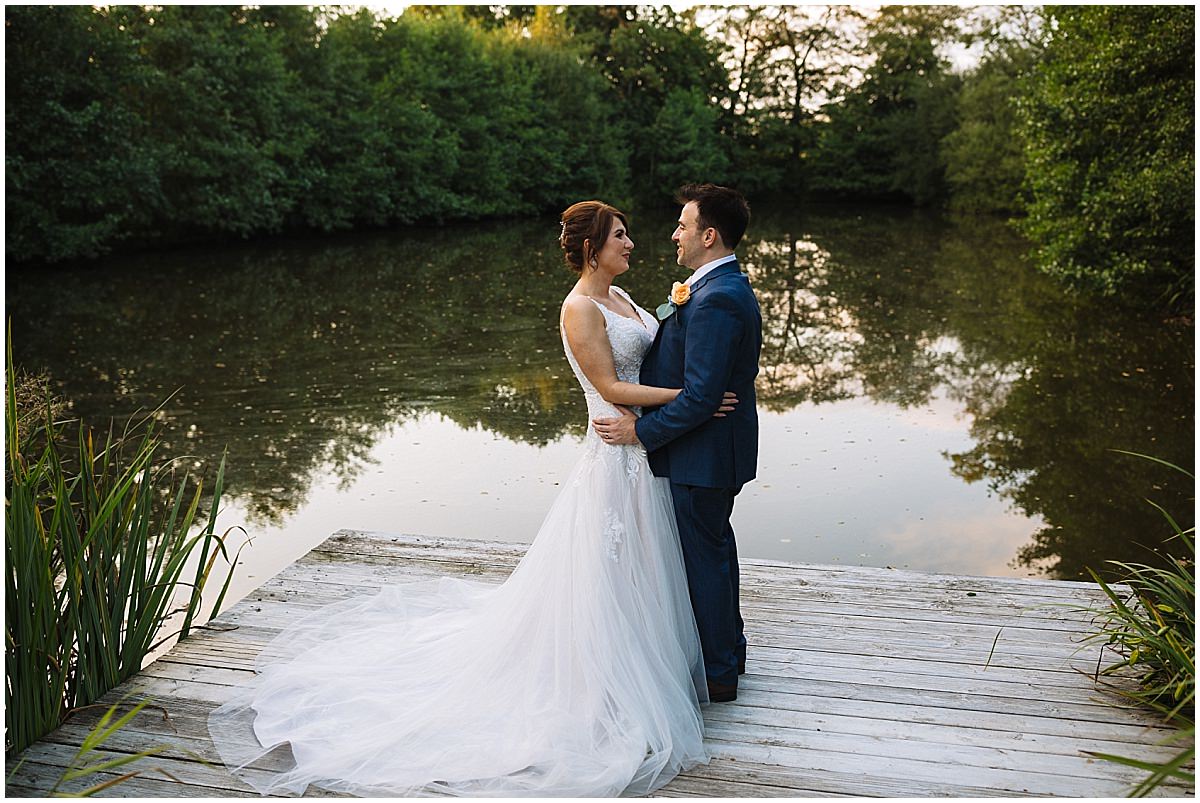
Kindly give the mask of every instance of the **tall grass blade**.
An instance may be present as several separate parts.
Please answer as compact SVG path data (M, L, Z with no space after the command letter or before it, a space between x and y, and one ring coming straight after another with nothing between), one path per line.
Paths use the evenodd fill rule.
M57 797L71 797L90 796L138 776L140 771L127 772L115 778L106 780L79 792L67 793L58 791L62 785L97 773L112 772L143 758L163 752L169 746L160 745L135 753L93 761L90 756L96 752L118 731L137 715L149 703L144 699L114 722L112 717L123 701L116 702L104 712L95 726L90 730L59 780L51 790L51 795Z
M1170 779L1195 783L1194 774L1183 769L1195 760L1195 580L1192 568L1195 563L1194 526L1184 530L1166 510L1150 501L1163 515L1174 533L1169 540L1180 540L1188 556L1169 558L1169 567L1109 561L1123 573L1129 593L1118 592L1089 567L1088 571L1109 602L1106 609L1090 610L1099 629L1088 637L1090 641L1103 641L1118 659L1098 670L1097 678L1131 671L1140 684L1134 689L1112 687L1117 693L1159 714L1164 721L1180 729L1163 744L1183 743L1183 747L1169 761L1151 762L1105 753L1091 753L1097 757L1146 771L1150 774L1130 792L1130 796L1145 796ZM1121 452L1165 465L1192 478L1192 474L1163 460L1131 452Z
M16 402L29 394L18 394L10 339L6 352L5 421L7 468L5 506L5 746L7 754L16 753L58 725L72 709L89 704L140 670L146 659L162 642L172 616L182 616L181 638L196 624L205 585L219 574L218 563L228 566L215 611L225 597L234 563L222 536L214 532L224 486L224 458L218 467L207 522L196 533L203 492L201 481L176 468L177 460L160 461L153 413L119 427L111 423L106 432L93 430L81 422L55 421L57 406L49 396L39 415L22 415Z

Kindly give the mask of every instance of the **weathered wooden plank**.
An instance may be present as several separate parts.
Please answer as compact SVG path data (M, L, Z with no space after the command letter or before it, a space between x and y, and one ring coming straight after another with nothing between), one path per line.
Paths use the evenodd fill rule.
M1097 774L1096 761L1088 756L1020 749L1014 746L1003 748L980 746L948 741L932 742L911 739L904 735L885 735L877 733L848 733L791 727L777 720L767 729L760 723L749 723L708 718L705 724L706 737L755 745L783 746L834 754L846 754L846 760L885 757L893 760L918 761L944 768L950 766L975 770L1003 770L1018 773L1048 774L1060 778L1094 778ZM1135 783L1141 773L1127 768L1114 768L1106 775Z
M848 628L833 631L816 627L795 629L776 628L751 620L747 624L749 640L760 632L765 641L777 646L808 650L870 655L893 655L899 652L982 666L1017 667L1034 662L1045 669L1063 672L1088 671L1095 665L1100 645L1084 647L1074 644L1021 645L1018 652L1009 651L1002 632L996 650L992 652L992 639L975 639L948 634L930 634L915 630L879 631L864 631ZM283 629L323 606L298 599L290 599L268 589L252 596L244 607L239 605L221 615L217 621L232 624L253 621Z
M191 759L168 758L156 755L141 758L127 769L137 769L144 778L155 780L161 779L211 791L220 790L235 791L242 795L255 793L251 788L234 778L222 767L216 767ZM31 785L40 773L56 778L61 777L62 771L76 755L77 745L46 740L36 743L23 751L24 762L13 776L15 782ZM122 757L138 751L101 749L94 752L94 760ZM124 773L97 773L89 784Z
M777 594L758 595L751 589L744 589L742 597L744 614L772 625L826 625L839 628L862 627L892 632L914 625L930 631L958 632L964 635L976 634L989 641L998 634L1007 642L1061 642L1065 634L1078 638L1086 629L1087 614L1065 607L1063 602L1038 608L987 597L958 602L941 595L927 599L915 594L878 600L837 598L813 594L782 597ZM335 599L368 590L442 576L445 567L408 565L402 570L383 564L365 571L361 564L317 569L299 565L274 579L263 589L282 597L302 597L316 602L322 599ZM493 576L471 578L496 584L508 575L498 572Z
M1011 710L1013 706L1025 713L1031 704L1071 707L1054 710L1088 711L1087 706L1095 707L1096 718L1104 719L1122 710L1127 712L1126 717L1138 722L1155 722L1139 709L1123 701L1106 699L1094 692L1081 691L1069 696L1054 693L1053 687L1044 691L1029 684L994 683L988 684L959 679L954 682L927 682L923 676L912 676L915 682L906 682L904 677L866 673L838 672L834 681L825 667L805 667L792 664L764 664L757 666L747 683L761 676L779 679L793 679L796 683L785 687L790 691L864 700L863 689L891 689L893 701L902 697L933 704L944 695L954 695L950 699L971 701L975 706L993 711ZM181 645L160 661L165 665L174 664L189 668L179 677L194 677L208 668L253 671L258 652L255 648L232 652L215 650L208 646Z
M1162 760L1174 755L1170 747L1148 745L1132 738L1137 733L1131 730L1126 733L1127 741L1111 738L1068 736L1018 732L1000 727L969 727L963 724L908 722L850 714L824 714L743 703L739 705L713 705L704 710L705 722L740 723L757 727L767 732L778 726L823 733L902 739L933 745L949 744L1003 750L1016 754L1024 752L1076 756L1084 750L1119 753L1136 748L1140 756Z
M744 559L740 562L745 583L753 583L758 579L771 584L787 584L798 579L819 578L821 586L835 586L841 581L852 582L867 587L893 586L901 590L917 586L932 586L958 590L995 593L1004 590L1020 595L1043 596L1060 599L1078 594L1083 598L1096 599L1096 586L1086 582L995 577L978 577L869 567L802 564L756 559ZM317 559L322 555L388 555L410 559L455 559L485 569L491 566L513 566L529 546L521 544L398 534L373 533L341 529L307 555Z
M802 636L817 630L827 639L860 639L874 635L887 635L891 643L911 643L922 646L931 639L948 646L965 645L975 649L983 648L980 658L986 660L993 644L1017 647L1031 655L1082 655L1088 657L1099 652L1100 645L1088 645L1076 637L1074 641L1065 633L1022 628L1019 624L984 625L950 622L938 618L899 622L877 613L871 615L845 616L827 611L801 612L794 618L754 617L754 605L745 608L749 623L766 634L785 633ZM284 613L291 622L303 613L340 599L373 593L376 588L344 585L312 587L311 583L288 584L272 582L245 599L245 606L236 606L222 615L220 621L229 622L245 616L248 609L258 614L263 606L275 603L287 604L288 610Z
M681 774L666 786L654 793L655 797L674 798L678 797L717 798L730 798L734 799L751 798L842 797L851 796L844 794L837 794L793 787L782 787L752 783L746 781L710 778L696 778Z
M796 572L812 572L825 582L833 582L841 578L858 578L873 585L890 580L897 584L954 584L965 589L980 588L985 589L1008 588L1020 592L1035 592L1040 588L1055 589L1055 595L1075 590L1094 595L1096 586L1088 582L1023 578L969 576L862 566L805 564L744 557L740 562L745 574L761 569L767 577L787 577ZM455 551L472 556L477 560L482 556L493 561L516 561L528 548L528 544L408 534L373 532L344 529L337 531L312 552L357 552L382 548L433 552L437 550Z
M957 728L986 729L1027 735L1122 742L1130 744L1151 743L1166 735L1170 730L1127 721L1111 722L1088 719L1060 719L1051 714L983 712L970 707L941 707L912 698L907 703L828 696L819 694L775 693L752 689L747 682L740 694L737 706L755 706L783 712L794 712L809 716L832 716ZM127 689L160 701L170 696L182 697L219 704L229 700L240 683L249 681L251 673L231 670L196 671L194 667L160 665L156 663L132 681ZM870 697L887 697L885 692Z
M905 584L892 586L862 583L850 584L801 579L798 567L795 575L785 586L744 572L742 587L747 594L782 600L821 600L850 605L868 603L873 606L902 606L925 602L946 604L946 613L977 607L983 611L1011 611L1031 615L1052 616L1075 605L1102 602L1104 598L1098 589L1088 593L1078 591L1061 592L1051 583L1044 584L1037 593L1019 593L1001 588L990 588L977 584L967 586ZM406 567L415 573L450 574L485 580L506 577L517 562L482 563L478 555L466 556L458 552L432 551L412 552L400 549L382 550L378 553L332 553L315 551L280 572L276 577L320 577L351 573L364 577L385 577Z
M814 671L840 675L845 670L857 669L885 674L902 673L928 676L932 683L939 684L960 678L988 681L1005 681L1038 688L1051 686L1077 691L1084 689L1091 691L1090 680L1086 684L1078 671L1047 670L1043 667L1025 665L1008 667L946 660L930 655L881 655L845 654L827 649L820 645L812 647L798 646L785 647L753 641L750 648L750 668L759 663L809 667ZM279 627L246 621L220 633L221 644L242 644L256 653L281 631ZM210 637L201 628L191 637L194 644Z
M942 689L912 689L871 684L846 683L840 679L829 680L816 677L765 676L755 674L743 678L743 689L758 689L862 701L879 700L945 708L963 708L982 713L999 713L1035 717L1051 717L1057 719L1082 719L1102 721L1125 721L1145 725L1156 723L1156 719L1133 708L1107 705L1102 701L1066 702L1032 699L1027 696L995 696L959 693ZM245 682L253 666L251 661L223 661L223 666L203 665L193 661L177 661L168 656L145 669L143 673L150 676L237 685Z
M800 774L789 768L729 757L711 759L709 764L688 770L681 777L705 779L712 773L724 778L726 773L744 774L747 780L760 785L795 789L797 797L805 797L811 792L819 796L894 797L918 796L911 781L864 773L855 769L845 768L841 770L810 770ZM995 796L994 791L980 786L929 782L921 785L920 796L933 797L980 797Z
M1081 751L1095 750L1159 759L1171 751L1152 743L1171 731L1142 711L1115 704L1080 673L1095 666L1096 650L1076 643L1089 624L1081 608L1103 606L1103 597L1091 584L956 576L856 567L803 566L767 561L743 561L743 609L751 642L750 671L742 680L738 703L707 706L704 715L713 762L683 774L661 791L661 796L918 796L1119 795L1141 776L1134 770L1088 759ZM501 583L526 550L526 545L340 531L109 696L152 695L171 714L169 719L145 710L107 745L127 754L164 741L172 747L154 759L183 776L188 792L171 793L172 781L139 777L128 794L214 797L247 792L218 762L207 733L207 714L252 678L255 657L282 628L331 601L387 585L451 575ZM87 711L26 752L28 768L9 781L15 793L47 790L99 713ZM1159 793L1179 793L1178 784Z
M185 712L175 705L170 722L176 730L167 732L167 721L159 715L143 711L126 730L114 735L108 747L108 751L116 755L135 752L151 744L169 744L172 748L156 757L177 773L181 768L167 759L189 762L198 757L219 766L219 759L207 738L204 725L210 705L194 704L191 712ZM819 731L811 735L824 752L871 756L881 755L893 758L911 758L923 755L919 745L901 732L891 739L846 740L842 735ZM999 750L977 751L977 756L964 756L961 749L943 744L936 747L937 762L952 761L961 765L1006 768L1012 766L1046 772L1045 763L1040 767L1029 767L1031 753L1018 750ZM788 746L803 749L811 747L798 737L784 738L793 730L777 725L767 728L752 724L720 723L709 725L709 737L729 741L737 736L739 727L743 729L739 741L753 747L763 734L770 734L770 747ZM714 789L732 789L727 784L744 782L741 768L731 761L704 772L705 776L721 782L714 785ZM87 732L92 723L81 718L56 732L49 741L66 747L77 743ZM1088 779L1093 775L1092 762L1081 758L1067 759L1060 758L1067 770L1063 775L1080 774ZM211 785L220 780L219 776L190 773L189 781ZM65 750L49 758L64 763L71 756ZM282 766L284 757L273 763L268 756L262 769L270 769L277 763ZM146 734L137 729L149 725L156 733ZM46 761L48 751L44 750L33 759ZM773 790L759 791L758 796L765 796ZM732 710L732 706L717 706L722 710ZM806 789L828 793L835 790Z
M741 704L710 706L704 710L707 723L721 722L751 727L762 733L773 733L783 728L795 731L808 731L819 739L849 736L902 740L909 744L942 753L946 747L956 750L963 746L999 750L1010 756L1015 767L1036 766L1042 754L1078 758L1083 750L1126 753L1143 760L1164 760L1173 756L1174 750L1166 747L1108 740L1039 736L1005 730L925 724L847 715L815 716L810 713ZM154 709L143 710L109 746L134 752L149 743L179 745L207 760L218 761L218 757L208 741L207 718L216 703L176 697L162 705L165 713ZM75 744L100 717L99 709L79 715L53 734L51 740ZM165 756L187 757L170 750Z
M789 796L837 796L901 792L901 788L890 789L875 783L864 783L861 776L844 774L822 780L796 776L773 767L745 762L715 760L707 765L692 769L682 777L695 779L695 786L687 785L688 795L709 788L709 797L716 796L715 788L702 785L707 780L771 787L755 791L748 789L742 791L750 796L771 796L784 793L772 790L790 790ZM169 720L159 712L145 709L132 720L125 730L125 734L137 733L142 737L131 739L127 746L142 748L145 744L169 742L187 748L206 760L217 761L215 749L207 739L207 717L216 704L200 701L173 699L165 706L169 712ZM56 737L79 736L100 717L99 710L79 714L71 726L79 730L74 735L61 728ZM163 755L185 757L187 753L175 751ZM945 789L942 794L959 793L962 789ZM675 787L673 783L662 793L668 796ZM709 707L709 715L720 707ZM114 747L125 743L118 741Z
M926 691L839 683L835 681L806 681L802 683L772 677L746 674L739 686L739 696L762 693L769 696L771 706L791 709L802 706L854 704L904 706L909 710L892 710L889 715L904 721L944 721L943 717L954 716L991 727L1022 728L1040 733L1054 733L1063 727L1071 727L1073 723L1094 724L1101 727L1126 726L1137 728L1161 727L1157 719L1138 710L1114 709L1106 711L1104 707L1028 700L1024 706L1010 698L986 698L947 692ZM927 711L934 719L915 719ZM1048 726L1056 730L1045 731Z
M844 770L847 766L855 766L875 777L884 776L903 781L906 787L912 790L908 797L930 796L924 789L929 784L977 787L990 790L990 796L1026 795L1080 797L1113 797L1123 795L1132 784L1104 775L1110 765L1096 761L1097 775L1090 779L1072 777L1064 778L1044 774L942 764L937 762L892 759L886 756L867 756L855 762L846 756L819 749L805 749L785 745L765 744L747 745L742 740L728 741L715 734L705 737L713 757L747 760L785 767L801 775L816 771ZM1158 796L1178 796L1180 790L1172 785L1158 789Z
M199 786L162 779L146 777L140 775L91 795L98 798L235 798L246 797L253 794L253 790L238 790ZM39 775L30 776L30 783L10 781L4 785L4 797L21 798L46 798L54 783L52 776L61 774L61 767L43 767L46 771L43 777ZM64 783L59 792L77 794L90 787L119 777L119 773L103 772L79 781Z
M884 605L872 605L842 600L828 600L807 596L782 601L776 596L757 597L744 591L742 605L744 615L781 626L794 624L808 626L822 625L867 627L892 632L915 625L931 631L959 632L964 635L974 634L990 642L999 633L1009 642L1063 643L1066 636L1078 637L1086 618L1083 614L1065 615L1059 611L1050 611L1054 615L1036 616L1026 609L1014 607L1007 611L1004 607L979 601L973 609L966 605L953 609L952 603L942 600L920 604L920 600ZM371 589L444 576L439 569L407 566L403 569L382 565L371 571L362 571L357 565L318 570L299 566L274 578L259 591L281 597L303 598L315 602L342 598ZM497 577L487 581L500 582Z
M914 692L933 691L987 697L1011 698L1044 702L1099 706L1106 709L1123 708L1137 711L1132 706L1111 695L1103 696L1093 690L1062 687L1039 687L1034 684L984 681L951 677L933 678L923 675L888 674L862 671L850 668L831 673L827 668L755 661L752 674L820 683L827 683L831 674L836 674L837 682L854 686L885 687L910 690ZM223 649L224 645L197 645L185 643L173 650L161 661L197 667L209 667L253 671L260 646L246 647L232 644L229 649Z
M821 649L758 643L751 643L748 667L760 659L799 666L827 667L831 673L850 668L890 673L903 672L939 678L954 678L999 679L1036 686L1059 686L1078 689L1087 675L1074 670L1066 671L1029 665L1009 666L947 660L935 656L913 655L866 655L861 652L845 653Z
M798 613L791 619L776 618L750 606L743 606L743 612L748 627L766 643L777 643L776 635L805 639L816 634L824 641L886 639L890 645L901 646L919 644L925 652L929 646L974 650L982 663L1013 653L1031 660L1041 657L1064 657L1094 663L1103 648L1099 642L1088 644L1072 639L1066 632L1029 630L1007 625L985 625L929 620L896 620L881 616L843 616L824 612ZM320 590L337 589L334 593L319 593L316 589L304 596L301 588L283 588L273 585L256 592L248 598L247 605L257 617L264 605L284 604L292 618L339 600L370 594L347 586L325 586ZM234 608L222 615L220 621L233 622L245 617L247 609Z

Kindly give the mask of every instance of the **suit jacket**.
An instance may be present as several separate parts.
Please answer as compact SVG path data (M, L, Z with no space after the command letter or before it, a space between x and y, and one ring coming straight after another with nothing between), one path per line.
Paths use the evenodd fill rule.
M755 477L758 446L758 425L754 380L757 374L762 334L761 312L747 278L735 260L719 266L692 286L690 299L661 323L654 342L644 359L640 375L642 384L664 387L681 387L683 392L667 405L648 409L636 423L637 436L647 450L652 473L678 483L717 488L737 488ZM736 393L739 401L734 410L723 418L713 417L726 390Z

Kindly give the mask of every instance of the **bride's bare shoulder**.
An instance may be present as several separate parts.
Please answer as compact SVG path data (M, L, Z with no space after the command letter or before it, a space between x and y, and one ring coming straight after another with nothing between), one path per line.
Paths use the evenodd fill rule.
M603 314L596 303L589 297L580 293L571 293L563 300L561 322L563 331L571 341L577 342L594 337L602 337L607 324Z
M568 317L585 321L595 319L603 320L603 315L598 306L591 298L581 293L572 292L565 297L562 306L564 318Z

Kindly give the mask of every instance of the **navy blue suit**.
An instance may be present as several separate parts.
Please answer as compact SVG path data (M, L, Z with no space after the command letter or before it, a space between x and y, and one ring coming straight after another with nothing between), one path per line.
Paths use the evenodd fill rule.
M683 388L678 397L666 405L648 410L636 423L637 436L646 449L653 474L670 479L692 605L697 621L708 679L722 685L737 685L737 663L745 658L745 642L738 602L738 563L733 531L729 523L735 495L757 472L758 426L754 385L761 347L761 313L747 278L735 260L716 267L692 286L690 299L662 323L641 368L640 382L647 385ZM739 400L734 411L721 418L714 418L726 389L735 393Z

